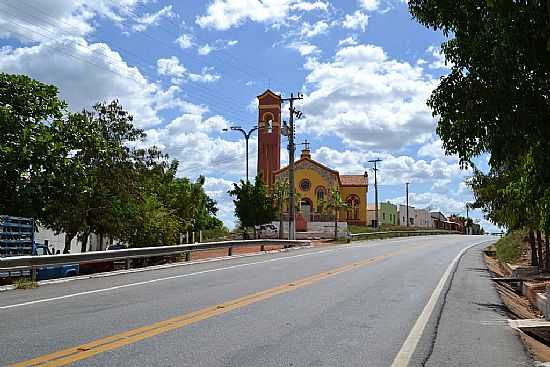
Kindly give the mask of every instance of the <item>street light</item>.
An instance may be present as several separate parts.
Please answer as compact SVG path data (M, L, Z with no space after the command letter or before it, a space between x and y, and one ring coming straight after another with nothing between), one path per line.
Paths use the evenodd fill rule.
M222 131L226 132L230 130L234 131L238 131L242 133L245 138L246 152L246 181L249 182L249 139L253 132L260 129L260 127L256 126L250 129L248 132L241 127L239 126L233 126L231 127L222 129ZM266 122L266 127L269 127L271 124L271 120L270 120Z

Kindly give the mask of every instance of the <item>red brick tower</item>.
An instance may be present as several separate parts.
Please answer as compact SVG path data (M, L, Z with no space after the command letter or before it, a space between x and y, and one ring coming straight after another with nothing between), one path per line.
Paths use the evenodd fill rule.
M280 169L281 115L281 98L270 90L266 90L265 92L257 97L259 101L259 109L258 126L260 126L258 142L258 158L257 171L266 185L270 188L274 181L274 177L273 172ZM265 127L267 121L271 121L271 126Z

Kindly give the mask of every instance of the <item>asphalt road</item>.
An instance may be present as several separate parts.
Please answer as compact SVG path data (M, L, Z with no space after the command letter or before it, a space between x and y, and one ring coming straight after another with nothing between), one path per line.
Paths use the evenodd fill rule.
M406 366L529 366L531 361L514 331L505 326L505 316L481 260L480 250L488 244L473 247L458 257L467 246L492 239L488 237L455 235L395 239L240 258L102 278L97 278L44 286L33 290L20 290L0 293L0 365L9 365L21 362L20 366L238 366ZM455 259L459 262L456 268L449 267Z

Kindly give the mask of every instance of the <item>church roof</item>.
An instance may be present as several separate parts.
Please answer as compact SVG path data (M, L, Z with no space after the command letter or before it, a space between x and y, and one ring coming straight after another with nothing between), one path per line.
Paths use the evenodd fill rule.
M341 182L343 186L367 186L368 184L368 178L363 175L341 175L340 178Z
M269 89L265 90L263 93L256 97L259 99L262 99L268 96L269 96L278 100L280 100L281 97Z

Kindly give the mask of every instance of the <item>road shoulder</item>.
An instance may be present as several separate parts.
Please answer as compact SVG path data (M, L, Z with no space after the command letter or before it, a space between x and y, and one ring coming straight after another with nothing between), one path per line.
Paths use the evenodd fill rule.
M440 297L436 311L432 315L409 366L425 366L429 367L446 366L532 366L532 359L515 331L507 325L508 315L491 281L491 276L482 258L482 245L471 248L463 255L453 275L448 282L446 290Z

